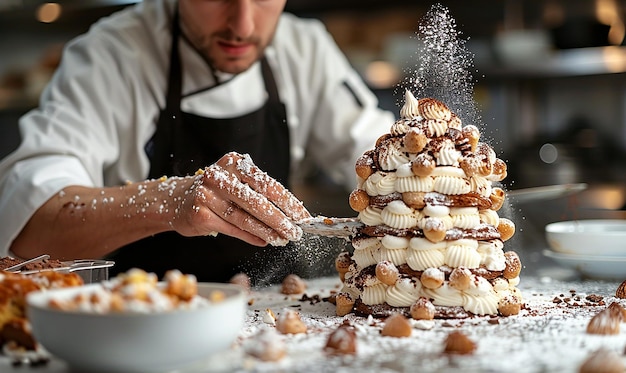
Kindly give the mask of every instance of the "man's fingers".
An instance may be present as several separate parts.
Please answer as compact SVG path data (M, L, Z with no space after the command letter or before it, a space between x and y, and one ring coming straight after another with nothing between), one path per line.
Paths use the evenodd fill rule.
M257 167L249 156L231 152L222 157L217 163L222 168L236 175L243 183L248 184L250 188L265 196L291 219L296 222L312 216L304 206L303 203L279 182Z
M274 230L248 213L232 202L217 197L210 200L209 207L213 212L230 225L238 230L242 230L254 236L261 239L264 243L268 243L274 246L283 246L287 244L288 240L282 237Z
M231 221L230 212L233 208L231 202L222 198L218 193L202 186L200 186L194 193L194 197L193 206L203 206L202 208L198 207L193 207L193 212L189 213L188 211L182 212L179 219L176 219L176 224L171 223L173 228L181 234L187 236L213 235L217 232L230 236L238 238L250 244L257 246L265 246L271 238L277 236L276 232L272 231L269 227L265 226L266 229L274 234L267 234L260 230L250 229L246 229L248 224L237 224ZM178 224L178 220L184 221Z
M281 236L288 240L298 240L302 235L302 231L298 226L294 225L286 215L262 194L258 193L238 179L236 175L227 171L218 165L214 164L205 170L205 184L222 197L231 201L236 205L274 230ZM230 215L234 214L241 219L240 215L231 208Z

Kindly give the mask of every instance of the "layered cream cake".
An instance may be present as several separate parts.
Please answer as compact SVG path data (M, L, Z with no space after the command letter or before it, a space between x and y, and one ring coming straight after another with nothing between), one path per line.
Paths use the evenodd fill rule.
M461 119L442 102L432 98L416 99L408 89L399 119L391 127L389 132L378 139L373 150L366 151L356 162L357 188L350 194L350 204L365 225L352 240L353 254L343 252L336 260L336 266L344 285L337 297L337 314L342 315L352 311L362 314L384 315L403 311L409 317L411 308L435 306L435 317L465 317L473 315L509 315L518 313L523 301L518 287L521 264L518 255L512 251L504 252L504 242L513 236L515 229L513 222L498 213L504 202L506 192L495 184L507 176L507 166L486 142L480 141L480 131L472 124L463 125Z

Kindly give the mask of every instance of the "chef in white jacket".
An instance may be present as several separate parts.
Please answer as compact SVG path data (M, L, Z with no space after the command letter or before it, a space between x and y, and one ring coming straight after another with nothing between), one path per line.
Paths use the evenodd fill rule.
M377 102L318 20L303 20L283 12L286 0L146 0L95 23L88 32L67 44L60 67L41 96L40 106L20 119L21 146L0 163L0 254L29 258L45 253L60 259L108 257L116 261L115 272L137 267L162 275L168 268L194 274L202 281L224 281L262 255L280 252L280 247L263 246L283 241L295 227L271 225L273 211L252 211L241 208L241 196L195 171L215 164L226 153L248 154L258 167L286 186L290 171L296 170L306 153L331 177L349 187L354 187L354 161L386 131L394 119L393 114L379 109Z

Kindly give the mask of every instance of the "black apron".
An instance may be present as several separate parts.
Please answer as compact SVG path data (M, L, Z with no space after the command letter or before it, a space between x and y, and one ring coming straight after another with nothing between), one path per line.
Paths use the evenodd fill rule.
M215 119L182 112L180 106L182 95L182 66L178 48L180 32L178 17L173 20L169 78L165 109L161 111L155 134L145 148L152 165L148 177L154 179L163 176L181 176L194 174L197 170L213 163L230 150L249 154L258 166L283 184L287 186L290 165L289 148L289 136L285 107L280 101L272 72L265 58L261 59L262 75L269 100L260 109L237 118ZM238 239L221 234L216 237L185 237L175 232L164 232L130 244L111 254L108 258L116 262L112 270L112 275L137 267L156 274L161 278L168 269L177 269L185 273L197 275L198 281L226 282L237 272L245 272L252 277L253 282L266 281L272 266L282 260L280 256L281 248L268 247L262 248L250 245Z

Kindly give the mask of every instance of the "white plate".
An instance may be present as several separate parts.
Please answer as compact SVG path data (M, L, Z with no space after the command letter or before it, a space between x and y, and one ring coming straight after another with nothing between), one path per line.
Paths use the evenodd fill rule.
M545 256L553 259L560 264L578 270L584 276L590 278L608 280L617 280L622 281L626 279L626 257L591 256L558 253L551 250L544 250L543 253Z

